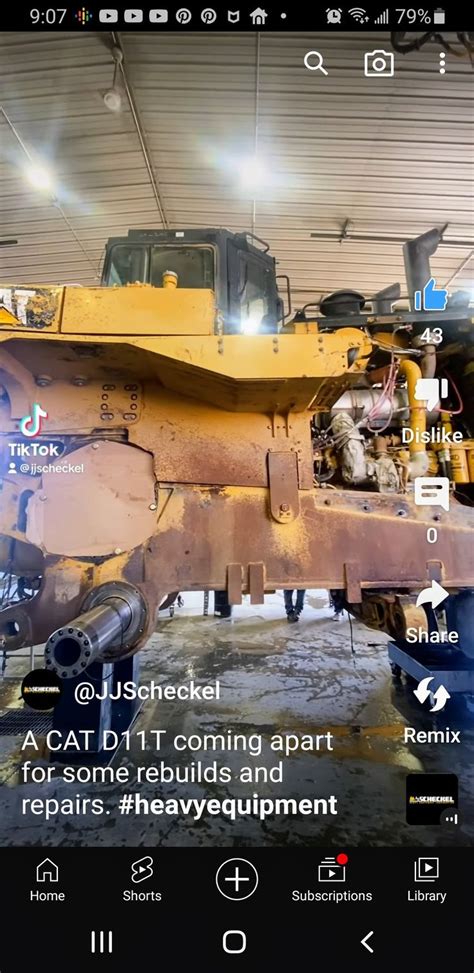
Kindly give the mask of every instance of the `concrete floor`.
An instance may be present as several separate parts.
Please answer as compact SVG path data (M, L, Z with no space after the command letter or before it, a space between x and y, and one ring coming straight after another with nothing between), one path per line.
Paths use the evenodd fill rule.
M5 737L0 742L2 785L0 789L0 841L5 845L29 844L70 845L266 846L290 845L469 845L474 841L474 728L465 707L452 704L437 719L417 703L410 688L393 683L386 654L386 637L353 620L353 648L348 618L334 622L325 591L307 592L306 608L298 624L289 626L284 616L282 592L268 597L264 607L253 608L247 602L235 610L232 621L202 617L202 594L184 594L185 604L171 620L165 612L156 633L142 652L141 682L158 681L177 685L190 680L220 680L222 699L205 703L145 702L135 729L166 729L171 733L259 732L265 737L265 750L256 762L270 767L277 761L268 746L271 735L278 732L317 734L330 730L335 734L334 753L301 753L286 760L284 784L249 785L240 783L185 786L142 784L139 792L145 797L247 797L257 788L262 796L326 797L334 793L338 799L338 816L233 821L210 817L195 823L186 819L120 816L115 809L119 796L131 786L113 785L102 789L109 816L65 817L47 822L40 818L20 817L20 797L29 796L71 797L71 786L54 780L50 785L17 785L21 738ZM408 772L455 772L459 777L462 826L458 829L409 827L405 822L405 779ZM462 745L422 746L402 743L405 724L421 729L462 726ZM114 762L130 766L157 763L159 758L176 763L176 754L144 752L134 747L130 753L121 752ZM0 709L17 704L18 682L0 683ZM226 754L220 761L233 768L252 762L241 754ZM101 789L87 785L73 785L73 794L96 797ZM26 661L12 661L6 674L23 676L29 667ZM199 758L209 765L217 755L182 755L182 765Z

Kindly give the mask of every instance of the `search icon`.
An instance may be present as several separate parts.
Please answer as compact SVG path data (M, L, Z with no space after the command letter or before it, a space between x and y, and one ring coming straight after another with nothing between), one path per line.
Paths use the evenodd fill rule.
M328 72L323 65L323 56L317 51L310 51L305 55L304 60L305 67L309 70L314 71L319 70L327 76ZM311 60L314 58L316 59L316 64Z

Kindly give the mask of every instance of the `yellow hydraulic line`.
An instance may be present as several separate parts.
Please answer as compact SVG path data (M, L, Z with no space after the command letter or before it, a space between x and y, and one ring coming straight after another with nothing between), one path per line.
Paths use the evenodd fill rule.
M420 368L413 360L405 359L400 362L400 373L406 377L407 383L408 398L410 417L410 427L413 432L412 440L409 445L409 453L415 453L426 452L426 444L421 441L421 433L426 432L426 404L415 399L416 382L423 376Z

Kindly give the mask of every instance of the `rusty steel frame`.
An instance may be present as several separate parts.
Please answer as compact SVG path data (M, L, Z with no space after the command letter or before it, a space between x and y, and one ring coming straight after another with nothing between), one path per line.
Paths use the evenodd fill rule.
M231 604L238 604L247 592L255 604L275 588L323 588L343 590L347 603L358 606L369 593L416 592L435 578L450 590L474 586L474 511L452 499L449 513L414 505L412 495L382 494L314 486L310 418L314 411L326 409L346 388L356 384L370 352L370 340L351 327L332 334L259 336L252 346L239 336L194 335L141 337L101 335L99 326L88 334L46 334L5 326L0 331L0 379L10 395L11 417L4 417L4 441L18 435L18 419L39 397L50 413L44 438L63 437L69 457L99 436L99 441L118 439L126 450L148 452L156 499L155 525L149 537L132 549L114 552L89 549L86 535L81 556L69 554L65 521L64 548L53 553L40 541L32 548L18 524L18 501L24 490L40 490L40 483L27 475L4 476L0 509L0 561L15 573L42 574L42 586L36 597L20 606L29 617L31 641L43 642L52 630L79 614L90 590L109 581L127 580L142 592L147 608L148 623L136 650L152 632L159 604L170 591L227 589ZM113 387L112 418L101 424L101 400L105 386ZM438 534L435 555L426 542L426 533L435 521ZM136 383L136 413L128 413L130 383ZM34 384L39 373L49 372L51 383L40 389ZM359 361L349 365L347 347L359 347ZM78 499L76 517L85 516ZM6 610L14 618L15 605Z

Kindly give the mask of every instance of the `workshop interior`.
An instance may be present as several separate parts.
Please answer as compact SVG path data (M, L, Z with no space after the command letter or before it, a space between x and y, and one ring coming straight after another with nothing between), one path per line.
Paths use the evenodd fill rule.
M474 412L472 139L474 35L445 29L442 11L413 11L392 31L387 12L323 10L327 25L318 32L285 29L261 7L217 23L155 10L154 31L118 12L80 9L53 23L53 11L31 10L29 28L0 32L0 766L0 840L4 847L335 847L468 847L474 840ZM244 801L243 815L144 814L138 799L165 802L178 797ZM190 686L209 687L203 698L128 696L122 686ZM320 800L316 813L253 813L250 800ZM120 813L118 801L138 773L137 814ZM262 781L239 777L243 753L261 766ZM82 700L83 685L106 688ZM280 768L271 749L281 736ZM112 774L126 767L127 783ZM168 743L184 740L177 755Z

